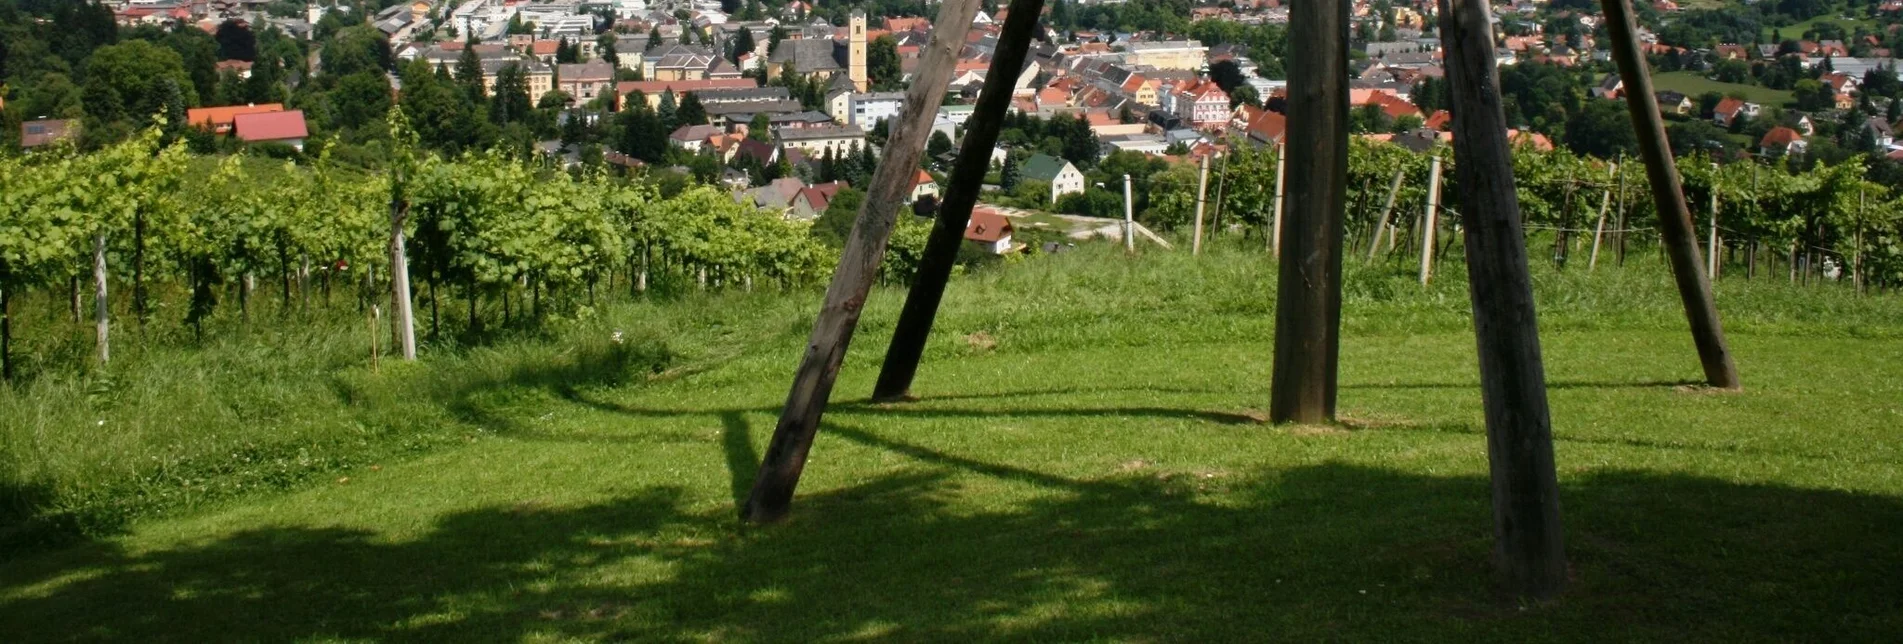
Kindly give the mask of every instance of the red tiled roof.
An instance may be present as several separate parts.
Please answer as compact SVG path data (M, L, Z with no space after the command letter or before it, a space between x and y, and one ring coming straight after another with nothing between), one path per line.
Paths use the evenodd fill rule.
M239 115L279 112L284 111L284 106L278 102L259 105L241 105L217 107L192 108L187 110L187 123L216 132L222 132L231 128Z
M1714 114L1723 114L1729 116L1735 115L1745 107L1745 102L1739 99L1728 97L1720 101L1714 109Z
M1008 219L996 211L988 208L978 208L973 210L964 236L968 240L986 243L993 243L1006 238L1013 232L1014 228Z
M233 123L234 133L242 140L248 142L275 141L306 138L309 134L303 112L298 110L236 115Z
M1796 131L1788 127L1780 126L1772 129L1763 137L1760 143L1761 147L1778 146L1786 146L1792 143L1802 140L1802 136Z
M1435 130L1444 130L1451 127L1451 114L1446 110L1438 110L1425 120L1424 127Z

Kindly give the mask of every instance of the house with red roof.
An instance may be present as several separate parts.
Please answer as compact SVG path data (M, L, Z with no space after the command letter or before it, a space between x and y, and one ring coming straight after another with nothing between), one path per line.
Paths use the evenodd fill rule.
M1778 126L1767 132L1760 142L1760 153L1767 154L1802 155L1807 149L1807 143L1799 132L1790 127Z
M936 180L927 171L920 169L915 172L911 190L908 194L907 203L915 202L927 196L937 200L940 196L940 191Z
M810 220L815 219L826 211L839 190L850 185L842 181L835 181L805 187L798 192L793 199L788 215L789 219Z
M268 103L215 107L193 108L187 110L187 124L220 135L228 134L232 131L236 117L241 115L280 112L284 111L284 105L277 103Z
M302 152L304 140L310 135L304 114L301 110L284 111L243 114L237 115L233 120L232 133L247 144L270 143L282 143Z
M995 209L984 207L973 208L965 233L966 240L978 245L993 254L1001 255L1009 252L1013 248L1012 235L1016 231L1010 220Z
M1168 104L1168 110L1197 127L1219 125L1228 120L1230 109L1228 94L1213 80L1203 79L1194 79L1171 88Z
M1736 98L1726 97L1714 108L1713 117L1714 123L1721 127L1730 127L1733 123L1754 118L1759 114L1761 107L1756 104L1747 102Z

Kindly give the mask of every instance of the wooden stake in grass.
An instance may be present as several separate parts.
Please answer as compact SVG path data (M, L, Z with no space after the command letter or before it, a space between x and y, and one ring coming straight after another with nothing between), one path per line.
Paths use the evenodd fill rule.
M1134 253L1135 226L1133 216L1132 180L1130 175L1124 173L1123 179L1124 213L1124 240L1127 252Z
M1347 135L1348 106L1347 61L1348 6L1346 0L1316 0L1293 7L1289 35L1288 145L1284 148L1299 175L1289 193L1288 224L1291 234L1276 245L1280 250L1270 417L1273 422L1321 423L1335 420L1341 307L1341 271L1348 154Z
M884 157L870 181L870 188L845 245L837 271L829 287L775 431L741 515L743 520L760 523L784 519L853 333L878 270L898 214L912 180L967 31L981 3L977 0L948 0L943 3L900 114L893 122Z
M1201 251L1204 222L1204 212L1206 203L1207 183L1209 168L1209 156L1205 155L1200 159L1192 247L1192 256L1199 256Z
M995 83L982 89L967 129L930 237L922 254L917 275L905 301L872 395L875 400L894 401L905 398L911 386L952 270L983 181L1013 93L1010 84ZM1005 78L1022 70L1044 0L1013 0L989 69L993 78Z
M1423 219L1422 237L1423 243L1419 274L1419 282L1424 286L1429 284L1433 269L1432 264L1436 247L1442 166L1440 157L1435 156L1430 159L1429 188Z
M1374 261L1381 244L1382 233L1390 226L1390 217L1405 176L1405 169L1397 169L1389 190L1379 219L1371 233L1367 259L1370 263Z
M94 242L93 269L95 292L95 325L97 358L102 365L109 363L110 353L109 311L106 248L106 236L104 232L100 232L95 235Z
M1455 172L1462 191L1462 216L1488 439L1495 541L1493 556L1498 574L1509 592L1532 599L1551 598L1563 588L1566 575L1550 420L1529 268L1495 61L1489 5L1485 0L1440 0L1442 37L1453 105Z
M1283 235L1286 198L1286 147L1278 144L1276 150L1277 164L1275 189L1272 214L1271 233L1268 244L1274 257L1281 257L1281 242Z
M1667 253L1707 382L1712 387L1734 390L1742 385L1727 346L1707 275L1701 268L1694 227L1670 149L1646 64L1642 54L1628 0L1600 0L1609 32L1611 50L1623 80L1627 101L1659 216L1662 245Z
M1611 188L1609 186L1602 194L1602 205L1599 211L1589 259L1589 272L1595 270L1601 247L1607 221L1608 213L1612 198ZM1611 174L1616 177L1618 173L1618 165L1615 161L1610 168Z

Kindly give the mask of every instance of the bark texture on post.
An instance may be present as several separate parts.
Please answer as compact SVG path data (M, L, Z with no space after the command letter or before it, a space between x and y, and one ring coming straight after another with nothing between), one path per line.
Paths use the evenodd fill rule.
M1270 417L1273 422L1320 423L1334 421L1337 392L1343 234L1343 215L1346 204L1348 94L1347 89L1347 2L1343 0L1315 0L1295 5L1291 13L1287 153L1298 177L1287 182L1286 235L1281 235Z
M97 356L100 363L105 364L109 362L110 355L108 281L106 251L107 238L104 232L95 234L94 243L93 270L95 293L95 323Z
M1508 591L1538 600L1554 596L1564 587L1566 572L1550 420L1531 283L1494 56L1489 4L1483 0L1440 0L1442 36L1452 101L1456 182L1461 186L1465 244L1487 429L1495 539L1493 556L1498 574Z
M740 517L744 520L757 523L776 521L785 517L844 357L882 259L904 197L912 188L911 182L958 55L980 4L979 0L949 0L944 2L899 116L894 120L883 159L871 179L867 197L847 240L838 269L832 279L773 436Z
M402 358L409 361L416 360L416 351L411 292L403 227L408 214L408 200L402 193L402 176L393 179L393 192L391 204L391 240L389 249L392 261L392 276L393 322Z
M907 296L874 389L873 398L884 402L905 398L913 382L961 245L999 134L1012 97L1012 84L992 82L983 88L966 130L944 199L939 208L913 284ZM1023 70L1029 44L1043 6L1043 0L1014 0L1001 32L987 78L1012 78Z
M1641 52L1629 0L1600 0L1610 36L1610 48L1618 67L1657 210L1661 236L1708 384L1716 388L1737 389L1742 385L1725 340L1708 277L1703 269L1694 227L1657 104L1652 83Z
M1204 217L1207 198L1207 182L1209 167L1209 156L1205 155L1201 158L1199 166L1197 196L1193 231L1192 250L1192 256L1199 256L1201 251L1204 225Z

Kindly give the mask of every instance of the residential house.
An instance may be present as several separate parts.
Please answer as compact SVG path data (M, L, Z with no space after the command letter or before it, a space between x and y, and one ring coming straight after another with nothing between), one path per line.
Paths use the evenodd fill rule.
M1896 143L1893 126L1881 117L1872 117L1866 121L1864 128L1872 132L1878 149L1885 149Z
M1010 251L1013 246L1012 236L1015 228L1008 218L992 208L973 208L965 233L965 239L983 248L989 253L1001 255Z
M278 112L284 111L284 105L277 103L254 104L218 107L192 108L187 110L187 124L220 135L229 134L233 128L235 118L240 115L247 114Z
M815 219L824 213L839 190L850 186L844 181L835 181L809 186L802 189L794 198L788 215L789 219L806 220Z
M1807 150L1807 143L1797 131L1789 127L1779 126L1770 130L1760 141L1760 153L1768 155L1801 155Z
M1609 99L1618 99L1622 97L1623 81L1617 73L1610 73L1605 75L1599 83L1591 89L1592 96L1596 98Z
M722 128L709 125L683 125L669 135L669 145L696 154L701 152L710 138L723 134Z
M554 91L554 71L552 67L537 60L507 57L480 60L484 76L485 92L489 95L494 95L497 82L502 70L513 65L520 67L526 77L529 98L532 104L539 104L543 97Z
M908 194L907 203L915 202L928 196L937 199L941 196L937 182L930 173L922 169L915 172L912 188Z
M780 145L785 148L797 148L814 158L822 157L828 153L834 154L835 158L846 155L856 148L863 148L866 142L863 128L852 125L799 128L783 128L774 132Z
M751 79L716 79L673 81L650 80L640 81L622 81L616 84L617 93L624 96L636 91L642 92L650 107L658 109L661 96L668 92L674 92L677 101L685 93L694 93L709 90L748 89L759 87L757 83Z
M77 136L80 129L80 121L76 119L65 120L55 119L24 121L21 127L21 148L31 149L51 144L57 141Z
M1020 174L1023 179L1042 181L1049 183L1050 202L1054 203L1061 195L1084 192L1085 177L1074 165L1063 159L1039 153L1026 160L1020 169Z
M1205 127L1219 125L1228 120L1230 108L1228 95L1213 80L1195 79L1186 83L1175 86L1170 93L1169 110L1197 127Z
M904 92L880 92L878 93L853 93L848 98L848 106L844 123L869 128L881 121L897 117L902 109L905 96Z
M585 104L604 94L611 92L616 80L616 67L604 61L597 60L581 64L562 64L557 66L555 76L558 90L563 92L579 104Z
M1757 117L1761 110L1761 106L1738 99L1727 97L1716 106L1713 113L1713 122L1720 127L1730 127L1734 123L1740 123Z
M234 117L232 132L238 138L248 144L267 143L282 143L302 152L304 141L309 135L304 113L300 110L242 114Z
M1667 90L1654 93L1662 114L1673 114L1682 115L1691 114L1697 107L1697 103L1687 95L1680 92Z

